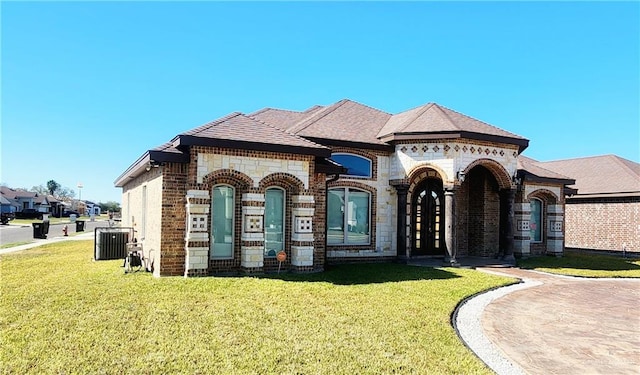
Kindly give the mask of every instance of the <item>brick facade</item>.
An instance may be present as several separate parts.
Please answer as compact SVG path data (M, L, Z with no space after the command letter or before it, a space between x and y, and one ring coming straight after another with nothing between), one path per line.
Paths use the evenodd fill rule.
M625 198L600 198L567 200L565 208L566 222L566 246L574 248L600 250L633 252L640 253L640 197L627 197Z
M361 134L351 134L358 139L341 142L336 138L309 138L274 127L263 121L292 115L278 110L262 120L236 113L178 136L172 141L145 154L120 177L117 183L123 187L123 224L138 226L138 233L144 233L145 246L153 247L154 276L197 276L231 274L252 274L282 270L296 272L319 272L329 263L401 260L424 254L431 256L496 256L517 254L521 256L547 253L560 254L564 248L564 210L563 181L543 177L537 180L519 179L519 154L529 144L527 140L441 107L427 105L420 111L409 111L392 123L400 128L424 115L435 121L421 131L392 132L382 136L374 136L385 124L379 122L377 131L367 130L374 138L362 143ZM352 235L356 244L327 244L328 226L327 210L329 189L340 188L369 193L368 244L363 226L364 194L353 195L353 201L341 203L350 216L343 216L343 228L332 225L336 240L344 231L346 241ZM320 121L319 129L346 127L341 113L362 126L369 126L365 117L351 113L356 109L372 116L372 121L386 121L388 115L372 109L339 102L322 116L310 116L310 121ZM334 175L342 169L327 161L329 154L353 154L371 161L371 176ZM267 189L281 189L284 193L284 222L280 233L278 219L270 233L264 225L269 208ZM543 201L543 241L531 242L529 226L532 199ZM437 236L425 243L434 244L436 251L427 251L416 239L431 236L437 230ZM426 185L432 195L424 206L418 206L418 199ZM278 251L281 242L287 259L279 262L269 250ZM225 221L214 221L213 206L222 210ZM300 123L290 129L305 131L311 125ZM415 207L434 207L435 214L422 212ZM223 242L215 242L214 229L224 237ZM212 253L217 245L230 252ZM268 239L281 233L283 241ZM432 133L431 125L445 127ZM233 202L224 199L233 190ZM223 210L213 202L225 202ZM224 197L216 201L213 191ZM426 218L433 227L426 231ZM277 246L266 250L268 243Z

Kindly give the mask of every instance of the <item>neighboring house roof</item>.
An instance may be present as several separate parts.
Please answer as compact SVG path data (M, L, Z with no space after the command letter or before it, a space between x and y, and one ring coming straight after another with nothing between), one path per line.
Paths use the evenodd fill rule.
M41 205L48 205L49 203L49 202L46 196L42 195L38 195L35 199L35 203Z
M574 185L575 180L567 176L547 169L541 166L539 162L523 155L520 155L517 162L518 176L525 179L525 181L544 182L560 183L564 185ZM570 189L566 193L574 194L576 190Z
M10 199L25 198L35 198L38 196L37 193L23 190L21 189L14 189L4 186L0 186L0 193L6 197Z
M528 146L528 140L522 137L460 113L434 103L429 103L392 116L378 134L379 139L387 141L406 139L422 139L452 137L461 137L473 139L486 140L518 145L521 152Z
M13 202L1 195L0 196L0 204L5 205L14 205L15 202Z
M573 198L580 198L628 196L640 196L640 164L634 162L615 155L605 155L601 156L597 156L553 161L540 162L539 165L545 168L571 177L576 181L574 187L578 189L578 194Z

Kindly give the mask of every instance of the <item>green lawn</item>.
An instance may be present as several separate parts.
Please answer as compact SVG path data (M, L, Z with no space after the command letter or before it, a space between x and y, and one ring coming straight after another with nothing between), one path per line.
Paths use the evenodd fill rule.
M618 256L568 252L562 257L557 257L543 256L524 259L518 261L518 266L527 269L533 269L546 272L566 275L588 277L625 277L640 278L640 258L623 258Z
M104 373L115 374L130 373L317 374L387 374L391 373L440 374L488 374L492 373L459 340L450 324L450 316L457 303L465 297L486 289L510 283L514 280L465 269L434 269L393 264L349 265L334 267L323 273L307 275L280 274L261 277L153 278L147 273L124 274L120 261L92 261L92 241L60 243L1 256L0 317L0 362L3 373Z
M26 244L33 242L34 241L22 241L20 242L10 243L2 245L0 245L0 249L11 248L9 247L14 247Z

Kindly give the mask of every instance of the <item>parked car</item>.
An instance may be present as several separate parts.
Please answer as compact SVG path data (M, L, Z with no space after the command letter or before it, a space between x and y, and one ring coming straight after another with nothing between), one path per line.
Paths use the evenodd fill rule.
M43 217L43 213L31 208L26 208L21 211L19 211L15 213L15 217L19 219L37 219L41 220Z
M5 225L9 223L9 221L13 220L15 218L15 214L11 212L2 212L0 215L0 223L3 225Z
M63 211L62 216L65 217L71 217L69 216L73 214L77 216L75 217L79 217L82 215L79 212L71 210L67 210L69 211Z

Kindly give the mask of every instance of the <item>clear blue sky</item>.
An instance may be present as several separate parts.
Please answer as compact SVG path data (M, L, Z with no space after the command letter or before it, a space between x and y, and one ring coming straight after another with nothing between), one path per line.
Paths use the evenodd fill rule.
M120 200L120 189L113 188L113 181L147 150L168 141L177 134L234 111L249 113L265 107L302 110L316 104L328 105L345 97L394 114L433 101L530 139L525 155L542 161L613 153L640 162L640 52L640 6L638 2L472 2L349 3L91 2L1 2L1 182L13 187L33 187L52 179L77 191L77 182L83 182L82 198L98 201Z

